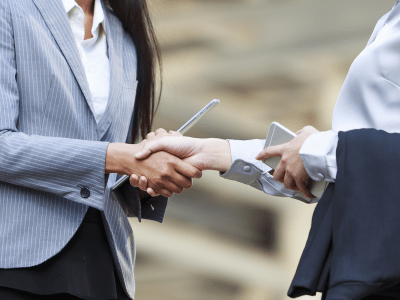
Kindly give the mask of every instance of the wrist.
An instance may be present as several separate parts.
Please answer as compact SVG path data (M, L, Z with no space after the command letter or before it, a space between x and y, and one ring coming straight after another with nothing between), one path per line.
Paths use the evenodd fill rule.
M229 142L226 140L214 138L210 138L208 139L202 139L201 142L200 148L203 155L204 164L206 169L210 170L214 170L222 172L226 172L230 168L232 161L231 152Z
M140 151L143 145L137 144L114 143L110 143L107 149L105 167L105 174L113 173L117 173L121 175L124 174L128 174L128 175L132 174L132 166L133 160L137 160L133 156Z

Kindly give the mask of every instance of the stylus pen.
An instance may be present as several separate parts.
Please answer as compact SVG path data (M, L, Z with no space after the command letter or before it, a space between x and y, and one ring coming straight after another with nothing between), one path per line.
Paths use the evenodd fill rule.
M176 131L179 132L183 134L186 132L199 121L202 116L203 116L213 108L220 103L220 100L216 99L214 99L209 103L201 110L190 119L181 127Z
M202 118L207 113L213 109L211 108L213 108L220 103L220 99L214 99L190 119L181 127L176 131L179 132L183 134L186 132ZM125 175L124 175L113 185L114 186L110 189L113 190L117 188L123 184L128 180L129 180L129 176Z

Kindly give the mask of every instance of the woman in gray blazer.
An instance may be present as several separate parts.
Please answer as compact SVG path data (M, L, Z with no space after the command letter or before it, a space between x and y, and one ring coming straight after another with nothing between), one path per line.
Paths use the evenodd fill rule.
M102 0L5 0L0 2L0 254L0 299L133 299L135 290L134 279L135 247L133 234L126 215L162 221L168 200L162 196L153 198L125 185L114 195L109 191L121 174L144 174L157 194L169 196L191 186L191 178L202 176L199 170L167 153L158 154L145 161L137 161L134 156L144 144L131 144L150 130L155 110L155 67L159 53L146 6L146 0L113 0L108 3Z

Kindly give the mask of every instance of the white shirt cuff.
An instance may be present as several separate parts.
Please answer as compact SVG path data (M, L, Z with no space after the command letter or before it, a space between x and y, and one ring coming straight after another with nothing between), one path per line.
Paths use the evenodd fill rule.
M336 151L338 140L338 136L337 132L330 130L331 131L320 132L313 134L306 139L300 151L300 157L309 176L315 181L322 181L335 182L337 170L336 155Z
M242 160L246 162L250 163L257 167L264 172L268 172L272 169L261 161L256 160L255 157L264 149L265 141L266 140L254 139L252 140L228 140L230 145L232 160L233 163L237 160Z
M230 168L226 173L220 174L223 178L243 183L249 185L262 191L267 194L280 197L291 197L307 203L312 203L317 201L320 199L312 199L305 197L302 193L286 189L282 183L278 182L268 172L272 169L262 162L255 159L255 158L264 148L265 140L247 140L243 141L239 140L228 140L230 144L232 159L232 164Z

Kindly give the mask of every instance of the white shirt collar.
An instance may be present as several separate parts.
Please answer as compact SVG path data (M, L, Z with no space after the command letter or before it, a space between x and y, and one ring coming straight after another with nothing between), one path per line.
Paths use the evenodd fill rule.
M92 28L92 32L93 34L93 30L97 29L97 28L101 23L105 31L105 27L104 20L105 20L104 15L103 9L100 0L95 0L94 9L93 24ZM78 4L74 1L76 0L62 0L65 9L67 14L76 6L78 6Z
M73 0L62 0L64 7L67 13L76 5L78 4Z
M93 23L93 27L91 28L97 28L101 23L102 25L104 30L105 30L105 26L104 22L105 18L104 19L104 14L100 0L95 0L94 9ZM93 29L92 30L93 32Z

